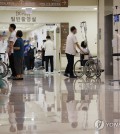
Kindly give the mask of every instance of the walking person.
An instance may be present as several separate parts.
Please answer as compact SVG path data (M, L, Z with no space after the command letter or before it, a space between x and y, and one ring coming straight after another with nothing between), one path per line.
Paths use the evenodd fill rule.
M36 49L32 47L34 46L31 46L28 52L29 61L30 67L30 71L32 72L34 68L34 60L35 62L34 49Z
M73 71L74 61L74 57L76 54L76 45L81 51L81 49L78 43L77 39L75 35L76 35L77 31L76 27L72 26L70 30L71 30L71 33L68 35L66 45L66 52L65 50L68 63L65 71L65 72L64 76L69 77L70 75L70 78L78 78L74 75Z
M41 48L42 50L42 66L43 70L45 68L44 64L45 66L45 53L44 44L46 41L47 40L43 40L43 44Z
M16 34L17 38L17 39L14 45L14 64L16 75L15 79L14 77L13 80L23 80L23 65L24 51L24 42L22 38L23 34L22 31L18 30Z
M48 70L49 64L49 60L50 62L51 71L53 74L54 68L54 60L53 62L54 58L54 48L55 50L54 45L53 41L52 41L50 36L47 36L46 38L47 40L44 44L45 53L46 65L46 73L48 73L49 69Z
M12 73L13 74L9 77L7 78L9 79L13 79L16 75L14 64L14 52L13 48L17 38L16 37L16 30L15 32L16 28L16 25L14 24L10 24L9 28L10 36L8 40L8 46L7 51L8 49L7 53L8 51L9 61L10 66Z

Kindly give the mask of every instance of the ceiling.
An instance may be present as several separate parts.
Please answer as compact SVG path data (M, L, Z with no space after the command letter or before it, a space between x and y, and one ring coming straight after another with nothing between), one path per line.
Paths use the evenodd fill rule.
M51 7L37 7L32 11L95 11L95 8L97 8L97 6L71 6L67 7L53 7L55 8ZM0 10L4 11L2 10L6 11L4 10L9 11L10 9L10 11L14 10L12 11L17 10L22 10L22 7L2 7L1 5Z
M97 1L99 0L69 0L69 7L53 7L55 8L51 7L35 7L37 8L33 10L33 12L37 12L41 11L40 12L44 11L48 12L46 11L96 11L97 9ZM17 24L17 29L20 29L24 31L25 32L30 31L39 27L43 26L45 24ZM10 11L23 10L22 7L2 7L1 5L0 10L1 11ZM0 30L1 32L6 31L8 31L9 24L0 24Z
M98 4L98 0L68 0L69 2L69 6L97 6Z

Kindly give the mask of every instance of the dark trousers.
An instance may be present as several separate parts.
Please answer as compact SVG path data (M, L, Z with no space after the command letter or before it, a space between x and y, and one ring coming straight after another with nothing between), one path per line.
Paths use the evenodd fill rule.
M9 57L9 62L12 73L12 77L13 75L15 78L16 75L14 63L14 54L11 54Z
M27 70L30 70L34 68L34 57L32 58L28 57L30 56L26 56L24 57L25 61L25 65L27 68Z
M46 62L46 72L48 72L48 68L49 62L50 61L51 72L53 72L54 68L54 67L53 63L54 64L53 60L53 56L45 56Z
M85 66L85 65L88 60L84 60L84 54L80 54L80 56L81 66Z
M27 70L30 70L30 63L29 56L25 56L24 59L25 65L27 68Z
M17 75L22 75L23 73L23 56L22 58L20 57L14 57L14 63L16 74Z
M30 57L30 69L32 69L33 71L34 67L34 60L35 60L33 56L31 59Z
M45 50L43 48L42 53L42 67L44 67L45 57Z
M66 54L67 59L68 63L65 71L65 74L70 74L70 76L73 76L74 75L73 71L74 61L74 55Z

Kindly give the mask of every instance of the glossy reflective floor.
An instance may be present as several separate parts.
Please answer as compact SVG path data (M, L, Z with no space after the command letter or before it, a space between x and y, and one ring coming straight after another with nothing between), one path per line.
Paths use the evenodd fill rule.
M98 79L94 78L90 79L84 77L83 79L73 79L65 78L62 74L57 74L51 75L38 74L36 75L26 75L24 81L12 81L0 80L0 134L12 134L10 133L19 134L119 134L120 132L120 87L118 82L110 84L109 79L111 78L104 78L104 76Z

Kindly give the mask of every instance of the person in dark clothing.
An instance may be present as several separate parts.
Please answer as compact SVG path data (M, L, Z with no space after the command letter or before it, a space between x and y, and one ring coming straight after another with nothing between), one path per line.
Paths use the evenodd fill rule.
M42 67L45 68L44 66L45 58L45 53L44 44L46 41L47 40L43 40L42 53Z
M34 49L36 48L31 48L31 46L28 52L29 64L29 70L31 70L31 72L34 68L34 63L35 59L34 54Z
M15 80L23 80L23 65L24 51L24 42L22 38L23 34L22 31L19 30L19 32L18 30L16 34L17 38L17 39L14 46L14 65L16 73L16 77L12 79Z
M16 75L15 69L14 66L14 52L13 48L16 41L16 30L15 32L16 28L16 25L14 24L10 24L9 28L10 34L10 36L8 40L8 45L7 49L9 60L9 65L11 69L12 73L13 74L9 77L7 78L9 79L13 79Z
M27 67L28 72L31 68L30 67L30 62L28 54L29 49L30 51L31 44L30 46L30 41L29 40L25 41L28 43L24 46L24 57L25 67Z

